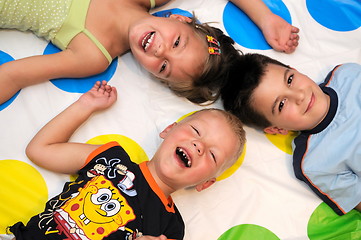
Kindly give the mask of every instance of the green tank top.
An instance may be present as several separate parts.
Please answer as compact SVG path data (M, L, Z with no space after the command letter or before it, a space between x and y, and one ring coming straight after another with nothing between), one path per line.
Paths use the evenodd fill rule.
M66 49L71 40L78 34L82 32L83 33L92 40L92 41L99 49L104 55L107 59L110 65L112 58L106 49L94 36L94 35L85 28L85 24L87 12L90 4L90 0L73 0L67 17L64 22L62 26L52 41L55 45L62 49Z
M62 50L66 49L71 40L78 34L82 32L97 46L107 59L110 65L112 60L111 56L104 46L96 39L94 35L85 28L86 17L91 0L0 0L0 28L6 28L17 29L23 31L29 30L38 36L50 41ZM151 9L155 7L155 0L150 0Z
M72 0L4 0L0 0L0 28L17 29L23 31L29 30L38 36L44 38L49 41L53 39L61 27L67 16L69 11Z

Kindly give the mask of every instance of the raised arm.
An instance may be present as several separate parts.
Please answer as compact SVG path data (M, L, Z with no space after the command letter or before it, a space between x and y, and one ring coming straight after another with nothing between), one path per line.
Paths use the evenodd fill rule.
M71 48L53 54L33 56L8 62L0 65L0 105L13 96L16 92L25 87L46 81L51 79L68 77L72 77L76 78L94 75L104 71L109 64L100 51L96 49L91 45L80 45L80 41L74 39L71 44Z
M288 53L292 53L298 45L299 36L298 35L299 29L291 25L286 21L282 18L277 15L272 13L262 0L255 0L251 1L247 0L231 0L234 4L244 11L261 30L266 40L271 47L277 51Z
M173 0L153 0L155 1L155 5L158 6L160 6L169 2ZM145 0L148 1L150 2L150 0Z
M36 164L44 168L55 172L66 173L75 173L83 166L88 155L99 146L81 143L74 143L68 142L69 139L78 127L82 124L95 112L108 108L116 101L117 93L115 88L107 85L106 81L101 82L103 83L97 82L91 90L84 94L75 102L54 118L39 131L27 146L26 153L30 159Z

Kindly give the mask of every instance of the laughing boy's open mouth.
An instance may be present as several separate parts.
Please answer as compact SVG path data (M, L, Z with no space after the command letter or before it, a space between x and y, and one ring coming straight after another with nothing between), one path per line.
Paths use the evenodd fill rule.
M188 169L189 168L191 167L191 160L190 160L188 155L186 154L182 148L178 147L177 146L176 153L179 157L180 159Z

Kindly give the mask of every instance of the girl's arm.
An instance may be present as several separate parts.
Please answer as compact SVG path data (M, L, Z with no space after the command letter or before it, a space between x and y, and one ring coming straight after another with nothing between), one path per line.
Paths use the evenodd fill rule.
M171 1L172 0L154 0L157 7L158 6L159 6ZM150 3L150 0L146 0L149 1Z
M68 141L77 128L87 120L94 112L108 108L116 101L117 93L115 88L107 85L106 81L101 82L103 83L97 82L91 90L84 94L75 102L54 118L39 131L31 141L27 147L26 152L27 156L36 164L44 168L55 172L71 174L76 172L83 166L88 155L99 146L80 143L72 143Z
M108 66L108 61L97 48L90 44L81 44L81 41L85 42L89 39L85 39L81 36L72 41L68 49L53 54L33 56L8 62L0 65L0 104L1 104L13 96L16 92L25 87L47 81L52 79L59 78L72 77L77 78L89 76L97 74L105 70Z
M298 35L299 29L291 25L283 19L277 15L272 13L262 0L255 0L251 1L247 0L231 0L234 4L244 11L261 30L269 45L274 49L278 51L282 51L286 53L292 53L298 45L299 36Z

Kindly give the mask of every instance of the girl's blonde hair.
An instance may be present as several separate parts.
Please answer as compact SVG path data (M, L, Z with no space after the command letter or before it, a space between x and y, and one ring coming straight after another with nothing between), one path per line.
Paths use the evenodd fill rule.
M201 24L197 23L197 19L193 16L192 22L188 23L201 38L210 46L210 42L206 40L208 35L214 38L219 42L220 48L220 54L209 54L209 55L199 76L195 76L192 83L188 85L183 83L180 84L174 83L168 86L179 96L184 97L196 104L211 104L219 98L220 90L225 84L231 71L235 68L237 68L238 59L242 53L238 50L234 48L234 41L230 37L225 35L219 28L212 27L205 23Z

